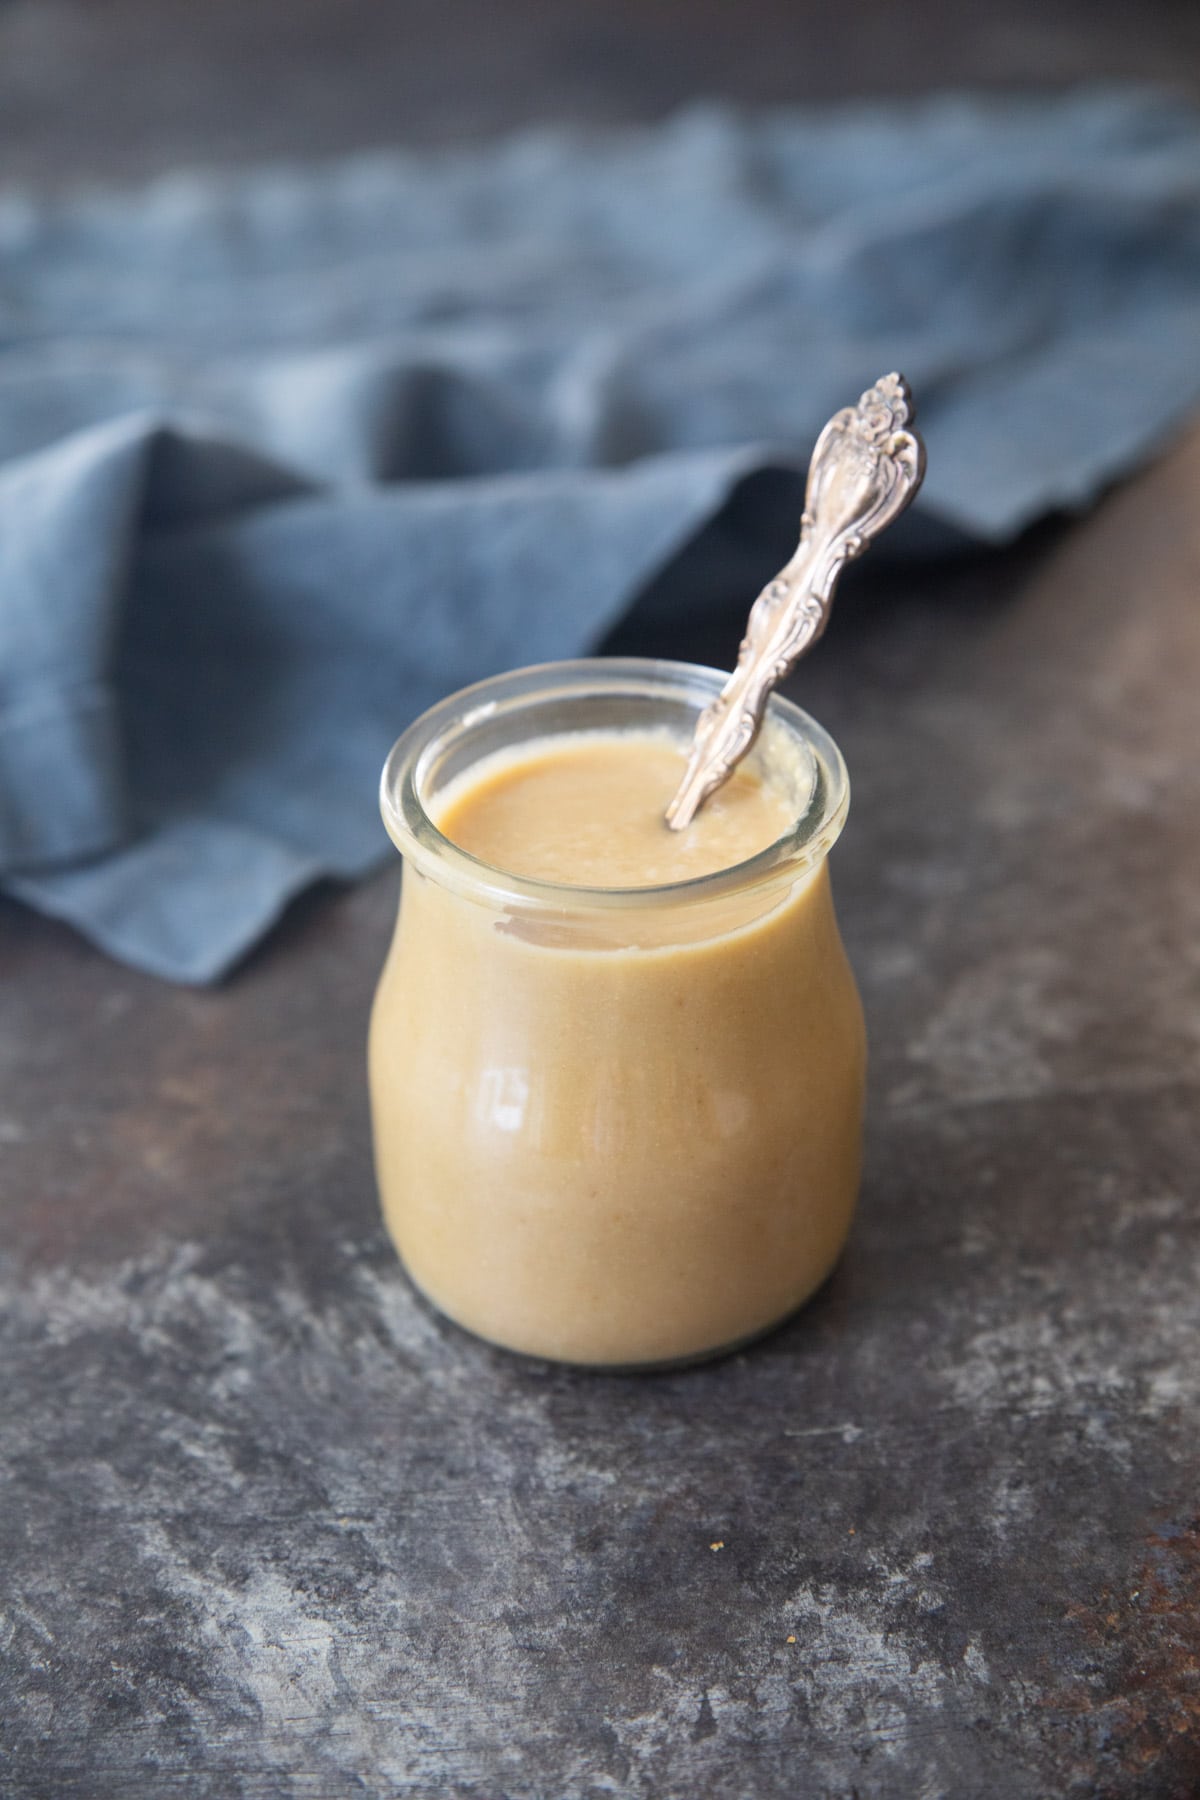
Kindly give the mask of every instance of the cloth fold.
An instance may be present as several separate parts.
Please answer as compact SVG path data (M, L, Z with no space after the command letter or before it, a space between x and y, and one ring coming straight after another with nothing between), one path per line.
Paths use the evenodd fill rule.
M0 201L0 883L132 964L181 981L211 981L229 969L304 885L324 874L353 878L388 851L375 809L377 774L389 744L416 711L453 687L507 666L590 651L641 594L684 615L691 599L683 550L731 504L753 517L738 606L793 547L804 464L820 424L888 368L901 367L916 391L931 464L910 540L1002 542L1049 508L1080 505L1153 448L1200 400L1200 115L1160 93L1110 89L1046 100L968 100L749 115L709 106L639 131L529 133L485 150L363 156L325 168L170 178L139 194Z

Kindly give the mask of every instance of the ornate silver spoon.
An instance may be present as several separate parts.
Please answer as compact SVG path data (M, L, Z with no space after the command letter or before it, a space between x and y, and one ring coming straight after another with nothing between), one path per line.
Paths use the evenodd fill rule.
M799 544L791 560L760 593L751 610L735 669L716 700L699 715L683 780L666 811L667 824L680 831L750 750L760 729L770 692L824 632L840 570L905 509L920 487L926 463L923 442L909 427L916 409L904 377L894 373L884 377L857 402L833 415L820 434L810 463Z

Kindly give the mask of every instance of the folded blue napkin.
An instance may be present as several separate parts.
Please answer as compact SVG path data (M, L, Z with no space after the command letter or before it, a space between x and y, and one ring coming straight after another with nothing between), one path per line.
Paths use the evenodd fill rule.
M1106 89L1053 100L946 98L915 104L749 115L707 106L653 128L598 134L537 130L483 150L363 156L328 167L169 177L136 194L0 198L0 883L131 964L180 981L207 982L227 972L307 882L360 875L388 851L376 810L377 774L390 743L415 712L454 687L508 666L587 652L648 588L682 617L696 596L670 570L704 526L762 482L740 605L793 547L803 466L822 421L891 367L904 370L918 397L930 468L913 532L1000 542L1048 509L1079 506L1158 443L1200 398L1200 114L1161 93Z

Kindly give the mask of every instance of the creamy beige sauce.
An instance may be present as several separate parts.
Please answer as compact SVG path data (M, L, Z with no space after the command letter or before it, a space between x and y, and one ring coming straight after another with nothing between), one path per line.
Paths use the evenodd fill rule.
M372 1016L370 1067L377 1168L386 1222L412 1278L439 1307L475 1332L515 1349L581 1363L638 1364L699 1355L751 1336L795 1309L827 1275L845 1242L858 1186L865 1044L858 997L838 934L824 866L765 896L759 891L732 903L649 907L634 898L602 921L499 912L407 867L399 922ZM510 872L592 886L634 887L680 880L739 862L775 841L796 816L794 796L746 771L681 834L667 832L660 815L682 769L682 750L663 739L610 733L545 742L481 766L452 789L435 821L460 846Z
M488 759L436 809L435 820L443 834L490 865L521 876L577 886L636 888L686 881L732 867L774 844L795 823L795 808L788 793L741 767L711 796L686 831L672 831L665 822L664 812L682 777L686 759L682 747L664 735L633 733L576 734L539 742Z

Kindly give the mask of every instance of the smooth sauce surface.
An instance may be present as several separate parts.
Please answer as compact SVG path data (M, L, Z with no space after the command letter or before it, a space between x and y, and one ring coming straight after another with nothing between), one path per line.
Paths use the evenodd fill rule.
M672 831L665 823L664 812L681 779L686 759L683 749L664 736L647 733L581 733L554 740L537 740L516 752L490 758L463 788L451 789L435 818L440 830L455 843L498 869L529 878L586 887L635 888L682 882L735 866L775 843L794 824L795 806L780 786L769 785L743 764L706 803L685 831Z

